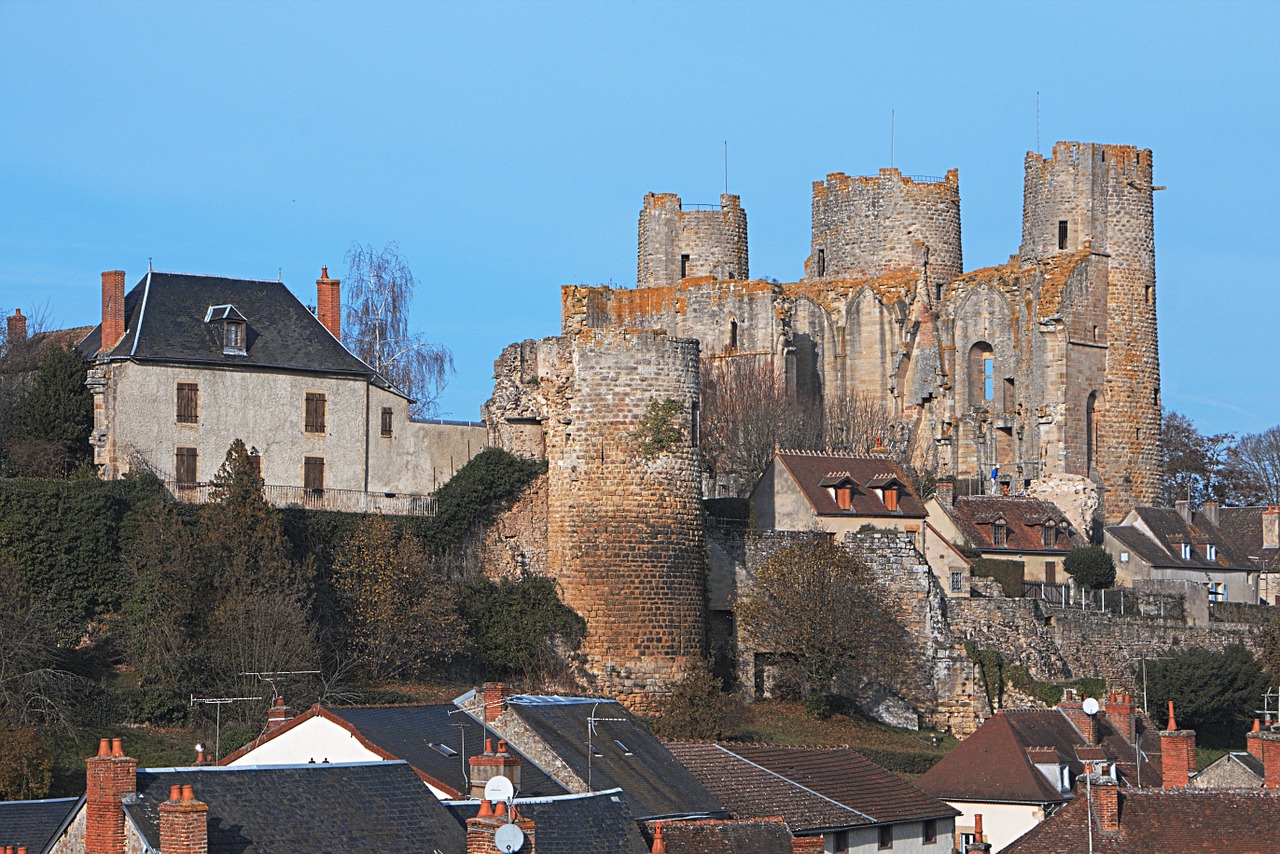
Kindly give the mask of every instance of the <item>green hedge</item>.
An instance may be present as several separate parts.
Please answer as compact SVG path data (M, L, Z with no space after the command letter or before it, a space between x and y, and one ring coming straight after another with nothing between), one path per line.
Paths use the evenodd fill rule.
M1016 598L1022 596L1025 577L1025 563L1021 561L1002 559L979 558L973 562L971 573L976 576L992 578L998 582L1007 597Z

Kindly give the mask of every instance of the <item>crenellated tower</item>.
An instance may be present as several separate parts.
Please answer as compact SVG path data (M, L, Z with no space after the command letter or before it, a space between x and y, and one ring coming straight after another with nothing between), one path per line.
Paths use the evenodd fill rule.
M746 214L737 195L722 194L719 206L691 206L686 210L678 195L667 193L649 193L645 197L638 224L638 263L637 282L639 287L667 287L676 285L684 278L709 276L715 279L749 279Z

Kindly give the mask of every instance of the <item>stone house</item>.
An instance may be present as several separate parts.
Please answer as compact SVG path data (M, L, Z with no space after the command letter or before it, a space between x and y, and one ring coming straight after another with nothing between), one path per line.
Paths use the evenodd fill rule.
M1039 499L1010 496L971 496L956 498L951 504L946 501L949 492L941 490L925 503L930 528L947 542L965 544L977 549L983 558L1013 560L1024 563L1026 580L1051 584L1064 584L1068 579L1062 569L1063 561L1072 548L1088 544L1070 523L1063 512L1053 504ZM931 549L927 554L932 563L934 557Z
M92 364L88 383L94 395L94 456L103 477L116 478L138 468L154 471L181 497L202 499L199 487L212 480L233 440L240 439L250 448L272 503L328 509L416 513L428 510L427 496L488 443L483 425L425 424L409 420L410 398L342 346L340 283L324 271L317 283L318 317L281 283L150 271L126 294L122 270L102 273L103 321L79 345Z
M1259 601L1259 568L1245 555L1238 552L1232 540L1218 528L1218 505L1209 503L1199 511L1192 511L1187 501L1178 501L1175 509L1147 507L1137 507L1130 511L1121 524L1105 527L1103 546L1116 562L1117 583L1131 586L1137 580L1160 580L1189 581L1203 586L1207 591L1210 602L1239 602L1256 605Z

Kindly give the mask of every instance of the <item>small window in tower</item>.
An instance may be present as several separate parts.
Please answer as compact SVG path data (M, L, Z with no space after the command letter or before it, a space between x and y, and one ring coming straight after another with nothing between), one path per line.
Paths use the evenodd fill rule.
M1058 248L1062 250L1067 248L1068 232L1068 220L1060 220L1058 223Z
M1004 410L1008 412L1016 410L1016 382L1014 378L1005 378L1004 383Z
M729 351L735 351L738 349L738 325L736 320L731 320L729 328Z
M1091 326L1091 333L1093 342L1098 342L1098 327L1096 324Z
M825 276L825 249L819 247L817 255L817 275L820 277Z
M1153 295L1154 289L1152 285L1146 285L1144 289L1145 293L1145 301L1147 304L1151 304L1153 300Z
M681 254L681 265L680 276L682 279L687 277L688 273L688 266L690 258L689 254Z
M984 399L991 402L994 398L994 357L992 353L986 353L983 358Z

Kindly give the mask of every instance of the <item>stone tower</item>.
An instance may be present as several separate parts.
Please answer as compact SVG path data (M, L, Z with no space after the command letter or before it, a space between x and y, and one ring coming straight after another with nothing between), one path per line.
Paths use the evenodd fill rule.
M1107 521L1112 524L1130 506L1155 504L1159 499L1161 468L1161 410L1155 291L1152 165L1151 151L1128 146L1059 142L1048 159L1029 152L1026 158L1023 229L1020 260L1024 266L1051 263L1056 256L1085 250L1106 260L1106 323L1101 335L1073 344L1106 347L1104 388L1068 387L1068 407L1082 415L1077 419L1076 470L1106 485L1104 500Z
M672 338L661 331L600 329L508 346L496 364L494 397L486 404L484 416L505 448L527 454L543 448L547 462L547 573L559 582L565 602L585 618L588 629L583 648L586 672L596 688L640 711L652 712L703 651L705 554L701 514L701 484L696 435L699 346L694 340ZM646 454L641 446L642 424L654 403L676 402L668 418L671 442Z
M686 211L678 195L648 193L639 217L638 264L637 284L641 287L667 287L677 285L682 278L710 276L714 279L749 279L746 214L737 195L723 194L718 208L707 209L696 206Z
M958 171L953 169L941 180L919 180L904 176L896 169L888 168L871 177L850 177L842 173L829 174L824 182L813 183L811 254L806 264L806 277L811 280L830 278L872 278L898 268L922 269L928 265L930 286L944 285L963 272Z

